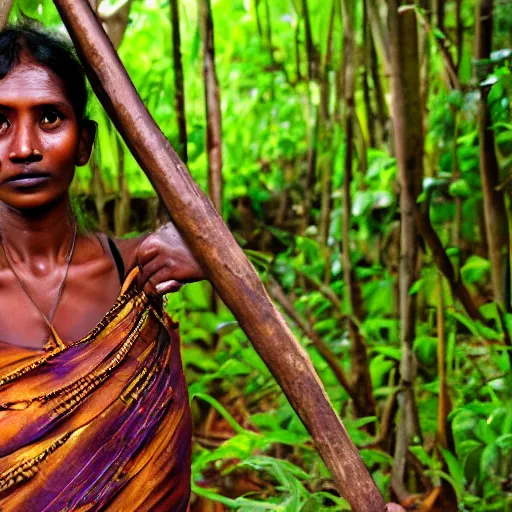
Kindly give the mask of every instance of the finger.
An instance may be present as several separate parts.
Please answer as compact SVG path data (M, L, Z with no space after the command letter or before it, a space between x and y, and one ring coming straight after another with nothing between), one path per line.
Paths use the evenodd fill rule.
M170 281L177 281L172 273L168 268L165 267L160 269L155 273L147 278L143 284L143 289L146 294L150 295L159 294L156 288L158 284L163 283Z
M150 297L157 296L158 294L156 291L155 286L149 281L148 281L144 284L143 289L144 293L148 296Z
M142 266L146 264L157 256L159 255L160 249L157 243L151 240L145 239L140 243L137 251L136 260L138 265Z
M142 286L153 276L159 272L160 272L165 270L169 268L163 264L161 258L156 258L156 257L144 265L141 266L141 271L139 279L139 285ZM168 276L164 279L167 280L171 278L171 276Z
M156 292L160 295L163 295L169 293L173 293L179 291L183 285L179 281L173 280L169 280L171 281L167 281L160 283L158 283L155 287Z
M172 280L161 282L155 284L152 280L148 280L143 289L146 295L151 296L159 296L164 295L168 293L173 293L179 291L183 285L183 284L176 280Z

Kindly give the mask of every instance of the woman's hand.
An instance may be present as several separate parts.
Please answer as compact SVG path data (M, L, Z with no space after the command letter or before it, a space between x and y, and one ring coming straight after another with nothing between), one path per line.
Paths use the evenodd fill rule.
M185 242L172 223L168 223L142 240L139 244L136 256L136 262L142 271L139 277L139 286L149 295L161 295L179 290L183 284L203 280L205 276L201 268L189 250Z

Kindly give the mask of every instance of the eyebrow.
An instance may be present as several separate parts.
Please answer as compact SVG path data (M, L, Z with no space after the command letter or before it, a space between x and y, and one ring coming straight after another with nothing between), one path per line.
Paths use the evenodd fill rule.
M53 107L62 110L70 110L74 107L68 103L60 101L41 101L40 103L36 103L32 105L31 109L39 109L43 107ZM8 111L16 110L14 107L0 103L0 109Z

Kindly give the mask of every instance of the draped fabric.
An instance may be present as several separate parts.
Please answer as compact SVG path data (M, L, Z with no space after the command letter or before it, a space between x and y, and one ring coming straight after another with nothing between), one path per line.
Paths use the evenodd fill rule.
M187 391L183 374L176 326L163 312L161 304L155 304L132 284L134 272L127 280L116 303L97 326L84 338L67 346L59 344L44 351L36 351L0 343L0 508L1 512L86 511L186 511L190 492L191 425Z

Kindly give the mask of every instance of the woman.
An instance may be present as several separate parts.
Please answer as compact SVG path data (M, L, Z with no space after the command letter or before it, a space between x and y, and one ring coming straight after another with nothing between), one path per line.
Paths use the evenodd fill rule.
M112 241L105 234L80 232L70 206L69 189L76 167L85 165L89 160L97 126L85 116L87 97L84 72L68 46L55 37L24 26L0 32L0 505L2 511L110 510L115 511L186 511L190 489L190 457L191 435L190 415L175 326L163 312L161 295L177 289L184 282L201 279L203 273L171 224L145 238Z

